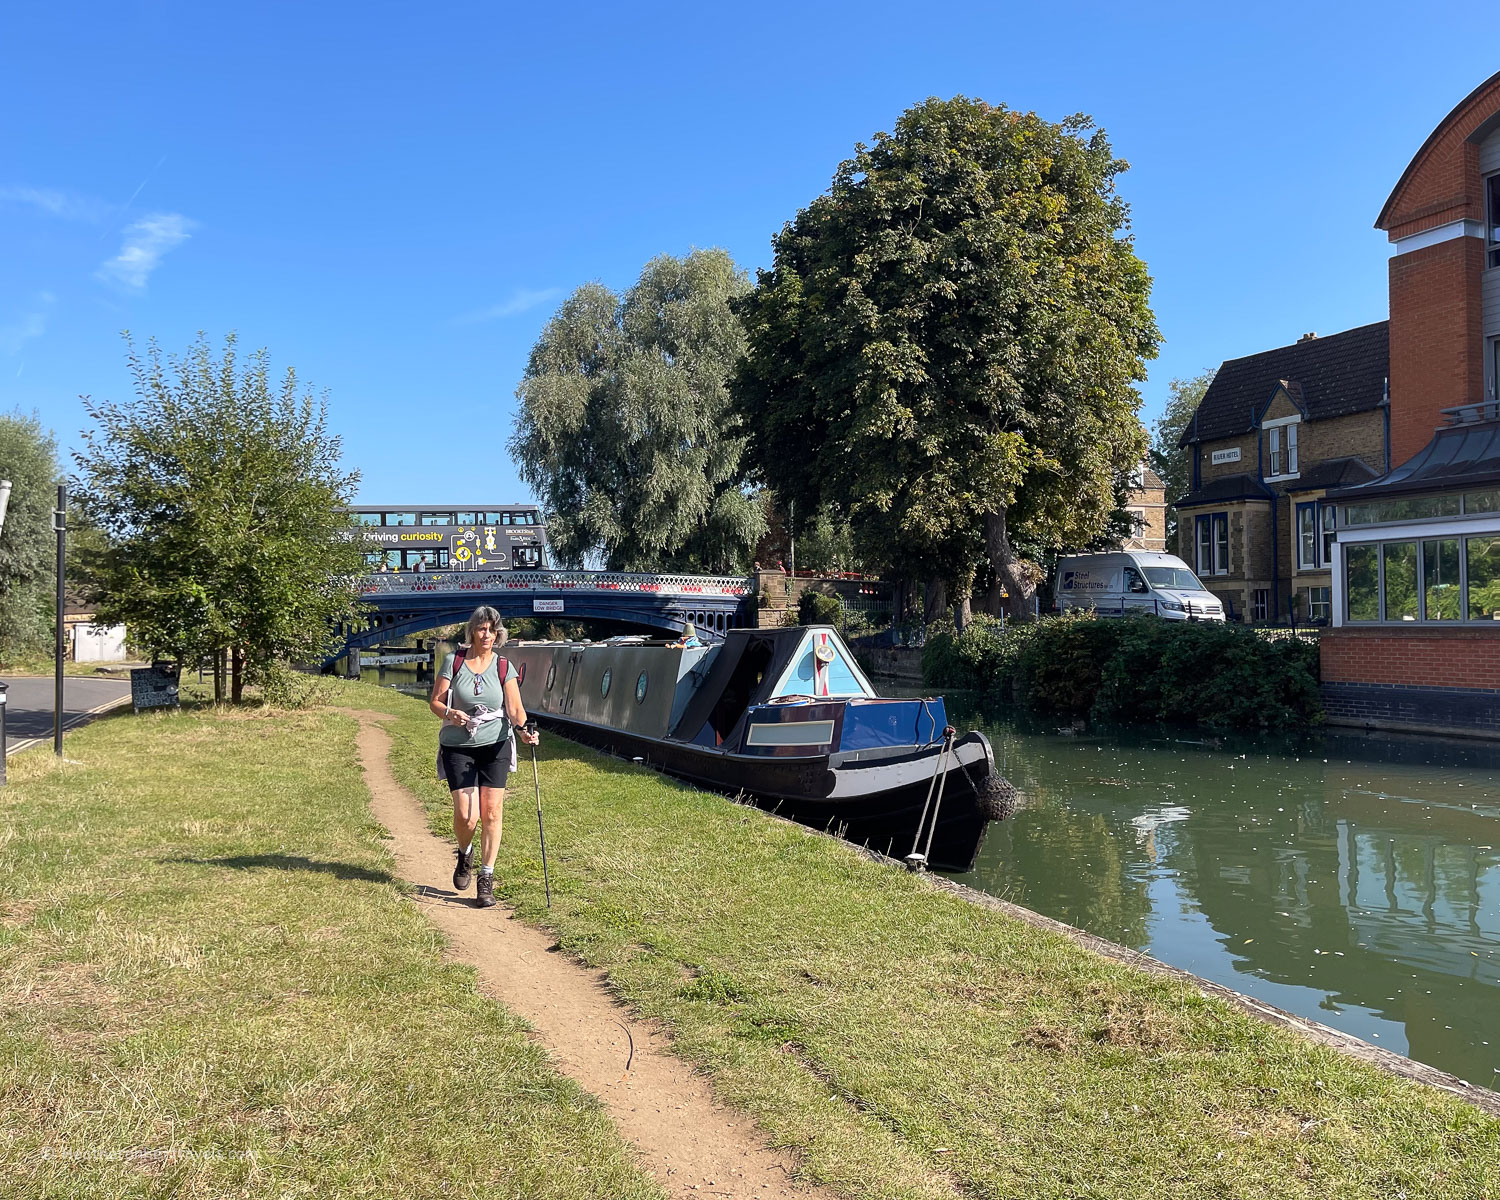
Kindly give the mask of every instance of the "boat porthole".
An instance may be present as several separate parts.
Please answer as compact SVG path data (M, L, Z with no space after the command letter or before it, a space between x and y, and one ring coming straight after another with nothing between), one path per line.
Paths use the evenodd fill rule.
M552 690L556 676L556 663L554 662L549 667L546 682L545 689L548 693Z
M640 674L637 681L635 692L637 702L642 703L647 695L648 685L648 672L643 670Z
M610 689L612 673L612 669L606 668L602 674L600 687L601 691L601 698L607 698Z

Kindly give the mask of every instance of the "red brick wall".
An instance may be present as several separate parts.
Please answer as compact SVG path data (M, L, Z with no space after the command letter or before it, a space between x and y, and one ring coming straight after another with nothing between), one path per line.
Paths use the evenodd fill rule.
M1500 73L1474 89L1441 123L1416 154L1393 191L1375 224L1394 239L1463 218L1484 221L1483 206L1479 187L1477 143L1469 140L1500 108Z
M1484 248L1480 238L1460 237L1391 258L1389 266L1390 290L1390 382L1392 467L1400 465L1424 447L1443 420L1439 409L1484 401L1483 376L1481 278Z
M1431 687L1500 689L1500 622L1494 622L1495 627L1384 629L1353 629L1346 627L1325 630L1320 640L1321 678L1324 683L1366 683Z

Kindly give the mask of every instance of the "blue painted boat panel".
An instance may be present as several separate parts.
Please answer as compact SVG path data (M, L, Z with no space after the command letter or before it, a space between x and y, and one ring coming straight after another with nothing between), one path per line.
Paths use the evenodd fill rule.
M842 738L838 749L845 752L886 746L925 745L938 740L947 721L942 700L894 700L850 700L844 717Z

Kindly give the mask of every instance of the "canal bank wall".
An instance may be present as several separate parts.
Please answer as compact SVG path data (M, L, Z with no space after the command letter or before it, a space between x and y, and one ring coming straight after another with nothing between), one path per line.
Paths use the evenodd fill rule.
M1323 631L1320 642L1321 694L1328 725L1417 733L1500 739L1500 629L1431 627L1362 629L1344 626Z

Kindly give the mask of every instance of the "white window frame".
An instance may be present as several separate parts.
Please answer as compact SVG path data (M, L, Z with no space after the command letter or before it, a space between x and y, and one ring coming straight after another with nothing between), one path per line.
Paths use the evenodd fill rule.
M1267 437L1267 473L1264 477L1265 482L1300 478L1299 439L1297 428L1301 422L1301 415L1265 420L1261 426ZM1275 470L1276 460L1284 445L1285 457L1282 464L1284 469L1279 472Z
M1320 531L1318 520L1319 507L1317 501L1304 501L1294 503L1293 508L1292 536L1293 542L1293 560L1298 571L1310 571L1319 569L1322 564L1319 561L1320 545L1319 539ZM1311 516L1312 552L1312 561L1307 561L1304 555L1303 530L1301 524L1304 515Z
M1381 526L1342 527L1337 540L1338 552L1331 579L1333 608L1332 624L1340 627L1352 624L1346 620L1345 553L1351 545L1400 541L1436 541L1484 536L1500 532L1500 514L1485 514L1493 520L1470 521L1448 518ZM1354 627L1369 628L1380 626L1410 628L1415 624L1428 625L1428 622L1353 622ZM1458 621L1440 623L1445 628L1467 626L1473 629L1479 623L1468 621L1466 615ZM1461 553L1462 584L1467 588L1467 568ZM1419 549L1418 570L1421 570ZM1419 573L1419 596L1421 579Z
M1331 623L1332 613L1332 590L1331 585L1313 585L1308 588L1308 621L1312 623L1320 620L1326 624ZM1320 604L1313 596L1319 592L1327 593L1327 598ZM1324 611L1320 615L1314 610L1318 607L1323 607Z

